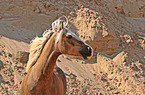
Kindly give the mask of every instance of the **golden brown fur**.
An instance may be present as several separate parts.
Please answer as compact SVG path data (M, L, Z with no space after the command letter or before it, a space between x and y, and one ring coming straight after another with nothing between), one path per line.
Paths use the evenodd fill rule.
M92 56L93 52L92 53L92 48L80 39L74 34L67 29L65 28L63 28L63 22L58 29L58 31L54 30L48 31L45 33L44 33L42 38L37 38L32 42L30 50L30 54L29 59L26 70L27 70L28 73L23 80L21 86L21 95L65 95L66 93L66 79L64 74L62 70L56 66L56 61L59 55L64 54L66 54L81 57L81 56L85 59L86 59L91 56Z

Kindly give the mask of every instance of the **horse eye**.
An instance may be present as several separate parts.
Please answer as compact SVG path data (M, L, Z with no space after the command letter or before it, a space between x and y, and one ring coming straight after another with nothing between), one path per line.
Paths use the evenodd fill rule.
M72 37L72 35L67 35L66 38L71 39Z

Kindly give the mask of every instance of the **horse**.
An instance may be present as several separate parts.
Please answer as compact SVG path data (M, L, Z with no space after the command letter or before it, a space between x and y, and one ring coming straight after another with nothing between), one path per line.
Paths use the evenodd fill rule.
M22 81L21 85L20 90L21 95L65 95L66 93L66 78L64 73L60 68L56 66L57 59L60 55L64 54L74 56L80 58L86 59L90 59L91 58L93 54L93 50L91 46L90 46L79 38L79 37L64 26L64 22L63 21L57 26L59 26L56 31L56 29L46 30L43 35L42 37L36 37L32 42L30 46L30 53L29 58L26 69L27 73L27 74Z

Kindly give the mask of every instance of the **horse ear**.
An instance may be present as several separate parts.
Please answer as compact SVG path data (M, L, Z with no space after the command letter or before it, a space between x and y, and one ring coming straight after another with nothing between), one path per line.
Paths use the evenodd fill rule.
M58 29L58 31L62 30L64 28L63 21L62 21Z

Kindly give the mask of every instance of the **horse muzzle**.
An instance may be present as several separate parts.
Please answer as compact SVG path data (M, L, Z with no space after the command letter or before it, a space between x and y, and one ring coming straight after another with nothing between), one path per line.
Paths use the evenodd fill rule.
M84 59L88 60L91 59L92 55L93 57L93 48L91 46L87 46L81 50L80 53Z

